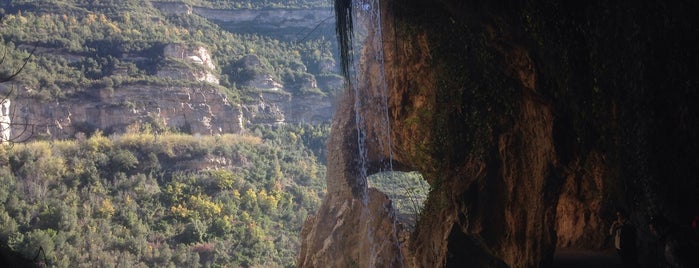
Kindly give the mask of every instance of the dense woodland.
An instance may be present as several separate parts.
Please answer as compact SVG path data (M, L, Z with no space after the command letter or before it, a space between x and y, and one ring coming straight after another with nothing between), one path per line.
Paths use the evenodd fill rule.
M191 135L146 124L130 126L127 133L108 135L99 130L80 134L70 140L46 140L0 145L0 245L27 258L44 261L53 267L293 267L299 245L298 233L307 215L316 210L325 190L325 142L330 125L247 126L246 134L228 134L216 136ZM180 64L156 56L165 44L180 43L205 45L212 54L221 83L220 88L234 101L245 101L246 93L256 90L237 85L253 72L266 72L288 85L307 76L338 76L331 72L322 72L319 63L334 60L334 37L304 34L299 40L281 41L265 34L241 34L229 32L198 16L162 14L148 1L98 0L12 1L0 6L0 52L3 56L0 76L5 77L17 69L27 57L30 61L13 81L2 85L13 89L12 94L27 94L45 101L78 96L83 92L131 83L144 84L183 85L196 82L158 78L152 75L161 65ZM329 7L329 1L192 1L177 2L216 8L294 8ZM256 55L263 64L260 70L241 69L238 61L248 55ZM332 94L335 89L324 88L314 91L290 87L291 94ZM126 69L128 75L112 75L115 69ZM22 86L6 86L12 82Z
M336 88L322 88L310 92L306 89L293 86L295 82L306 76L314 76L319 79L330 76L335 78L337 73L321 70L319 64L324 61L334 62L334 36L313 33L314 29L309 29L299 32L297 40L283 41L264 34L240 34L226 31L210 21L195 15L162 13L149 1L37 1L21 0L11 2L0 9L0 46L10 60L19 61L34 50L32 62L17 80L33 90L31 94L49 100L82 91L105 87L117 87L124 83L139 83L182 84L188 81L158 78L153 75L159 67L173 63L159 55L166 44L182 44L202 45L209 50L216 65L221 84L220 90L226 92L235 101L252 89L238 86L253 74L260 72L272 75L276 80L288 85L287 90L294 94L312 93L317 94L332 93ZM232 8L241 3L250 4L252 8L274 7L294 7L295 1L179 1L185 3L221 6ZM243 69L238 61L249 54L260 58L262 66L255 69ZM305 1L300 7L318 7L313 1ZM112 74L117 69L127 69L127 76ZM283 6L275 2L286 2Z
M200 265L218 267L254 266L275 267L293 266L298 245L298 233L308 213L316 209L324 193L325 168L316 155L322 153L327 126L288 126L274 131L260 128L252 135L196 136L173 133L154 134L134 126L134 132L106 137L99 132L68 141L40 141L0 148L0 240L10 248L30 258L43 249L47 262L58 267L193 267Z

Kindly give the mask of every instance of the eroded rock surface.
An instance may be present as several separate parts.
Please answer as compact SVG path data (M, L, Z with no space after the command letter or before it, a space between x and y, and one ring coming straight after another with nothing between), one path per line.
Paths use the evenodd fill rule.
M358 81L361 94L348 91L337 112L329 142L327 194L319 211L304 225L299 267L547 267L557 246L597 249L609 246L605 233L613 218L613 210L619 206L631 211L635 224L645 226L644 217L659 213L681 220L690 219L699 208L693 176L699 167L681 159L697 156L680 147L697 148L699 143L689 138L699 133L697 120L682 115L699 112L692 104L699 99L691 88L697 79L684 66L697 59L696 42L681 37L684 31L698 33L690 25L697 19L678 8L651 1L640 3L598 3L583 5L540 2L520 5L505 1L381 1L381 32L369 26L367 45L381 38L381 54L365 46L359 72L365 75ZM386 203L369 189L358 170L363 166L369 169L391 160L397 169L420 172L432 188L415 231L406 235L401 227L393 228L392 213L382 213ZM385 82L388 104L382 107L382 89ZM367 163L363 164L358 160L365 145ZM386 128L383 110L387 108L390 128ZM355 108L356 95L367 105ZM652 255L652 248L641 248L642 254ZM367 140L363 146L356 145L359 136ZM372 255L380 247L382 259ZM383 142L387 129L390 143ZM384 244L373 244L377 241L392 241ZM649 235L641 229L641 237Z

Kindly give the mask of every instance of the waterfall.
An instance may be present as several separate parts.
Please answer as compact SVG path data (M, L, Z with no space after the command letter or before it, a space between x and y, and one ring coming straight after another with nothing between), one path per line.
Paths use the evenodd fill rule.
M379 154L387 158L382 160L383 165L376 170L372 166L372 172L393 172L393 155L391 151L390 120L388 101L388 92L385 73L380 0L336 0L336 11L341 52L343 72L347 80L350 92L354 100L354 115L356 127L357 157L356 187L360 190L359 197L364 205L360 217L365 221L377 220L369 206L368 180L369 172L369 151L383 150ZM370 226L365 236L365 242L369 245L370 267L375 267L374 261L379 259L380 246L387 241L377 241L373 231ZM399 263L403 266L403 258L397 236L397 219L394 208L388 213L393 214L393 238ZM364 73L370 66L376 66L371 73ZM374 120L365 120L370 117ZM374 123L369 126L369 121Z
M393 171L388 103L388 94L385 76L380 4L379 0L354 0L351 4L351 15L349 30L351 31L347 51L348 63L344 71L351 91L354 95L354 103L355 121L357 132L358 160L357 185L362 190L361 195L365 204L367 196L368 158L368 144L374 144L381 150L389 150L381 153L389 157L379 171ZM363 64L380 66L377 73L365 74L361 72ZM368 126L365 119L371 112L374 117L379 117L380 125ZM373 55L362 54L363 51L372 51ZM374 133L369 133L372 129Z

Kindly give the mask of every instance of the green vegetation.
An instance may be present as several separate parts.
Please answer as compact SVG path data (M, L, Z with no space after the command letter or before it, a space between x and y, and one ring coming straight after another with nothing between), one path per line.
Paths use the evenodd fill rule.
M166 0L160 2L180 2L216 8L229 9L250 9L273 8L303 8L326 7L331 7L333 1L323 0L173 0Z
M430 186L418 172L395 172L384 172L375 174L368 177L369 186L377 189L387 195L392 201L394 206L397 210L399 218L404 225L410 228L414 228L418 221L423 210L425 201L430 190Z
M292 126L278 129L259 128L254 131L262 135L195 136L171 133L159 135L146 132L130 133L105 137L100 132L71 141L40 141L0 148L0 240L27 257L33 257L41 246L51 264L60 267L112 267L135 266L162 267L195 267L199 265L217 267L257 266L274 267L294 267L298 233L308 213L316 210L324 193L325 167L309 147L317 147L327 135L327 126Z
M163 56L163 48L170 44L180 44L188 46L202 46L208 50L217 68L213 71L221 80L221 90L232 96L244 95L244 91L253 89L243 86L249 77L239 77L241 59L249 55L256 55L265 65L263 71L287 86L287 90L294 94L310 93L296 80L335 72L319 66L328 62L333 63L334 37L322 35L311 35L303 40L281 41L273 36L266 36L262 33L248 34L228 32L212 22L195 14L167 13L156 8L152 2L130 1L21 1L14 1L0 10L0 43L10 53L12 58L19 58L37 46L37 52L27 70L16 80L34 90L30 94L49 100L67 96L71 94L126 82L133 83L165 84L179 81L157 75L158 70L168 66L196 71L200 66L193 64L174 64ZM221 6L252 5L256 7L278 7L284 2L283 7L296 7L319 6L313 1L184 1L184 3ZM320 87L320 92L310 92L323 95L336 89Z
M282 127L247 126L248 135L195 136L176 133L154 123L130 127L128 133L106 136L100 130L86 129L73 140L39 141L0 147L0 244L31 259L42 248L51 267L249 267L293 267L299 245L298 234L308 214L316 210L325 191L325 144L330 125L289 125ZM255 75L268 75L285 85L286 94L332 94L337 88L326 86L339 80L334 72L333 37L318 35L293 41L281 41L270 34L229 32L200 16L161 11L150 1L120 0L80 0L42 1L16 0L0 8L0 53L7 54L0 68L0 77L11 73L34 51L29 63L14 81L22 85L12 94L24 94L46 102L91 95L95 91L135 84L172 86L213 87L225 93L233 103L250 99L249 93L259 90L246 85ZM294 8L327 7L330 1L205 1L160 1L219 8ZM187 60L164 57L164 50L170 45L207 48L216 67L211 70ZM220 79L220 86L158 74L172 68L178 73L210 71ZM306 86L317 78L320 89Z

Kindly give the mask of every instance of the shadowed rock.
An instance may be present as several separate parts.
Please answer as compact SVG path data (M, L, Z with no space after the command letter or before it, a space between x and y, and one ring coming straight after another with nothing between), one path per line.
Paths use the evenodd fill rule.
M367 45L381 37L381 53L366 45L358 72L364 75L359 81L363 127L357 130L354 93L348 92L337 110L329 144L327 194L321 208L303 227L299 267L530 267L551 266L556 246L597 249L609 246L605 234L615 206L628 207L637 226L646 226L643 217L661 212L679 221L690 219L697 210L699 184L693 179L699 167L689 159L696 159L698 120L687 115L699 113L695 103L699 98L693 87L698 81L690 67L696 63L698 42L681 36L696 36L696 18L682 9L651 0L641 3L615 3L597 2L583 5L542 2L523 4L507 1L381 1L381 36L375 25L368 30ZM392 160L400 169L420 172L432 188L414 233L407 233L395 221L384 197L368 189L360 173L358 130L366 137L367 168ZM390 144L384 143L383 107L388 108ZM388 93L387 107L381 104L384 82ZM350 1L337 1L340 10L351 8ZM647 257L653 254L651 247L640 248ZM650 241L641 227L641 241ZM340 33L350 28L339 25Z

